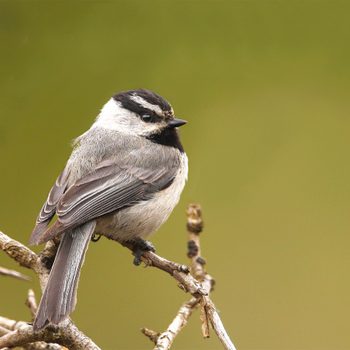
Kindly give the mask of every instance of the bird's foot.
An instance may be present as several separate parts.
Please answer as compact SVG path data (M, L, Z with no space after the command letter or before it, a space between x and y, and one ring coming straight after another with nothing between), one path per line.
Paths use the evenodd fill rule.
M151 251L151 252L155 252L155 248L153 244L149 241L147 241L139 238L134 240L129 241L132 245L132 249L134 257L133 261L134 265L139 266L140 265L142 261L142 257L143 253Z

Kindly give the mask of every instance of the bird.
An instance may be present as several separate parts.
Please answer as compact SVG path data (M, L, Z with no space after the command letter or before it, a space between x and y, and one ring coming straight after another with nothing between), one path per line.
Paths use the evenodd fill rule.
M112 96L103 107L90 128L84 133L73 141L73 150L64 168L51 189L38 217L30 238L31 245L39 245L53 239L60 239L59 244L39 306L33 325L35 332L50 324L57 325L69 317L75 308L77 299L77 288L81 269L89 243L96 234L112 238L122 243L129 243L133 246L136 264L140 264L142 252L153 249L153 245L145 240L165 222L179 201L188 176L188 160L180 139L178 128L188 122L176 117L173 109L169 102L156 93L146 89L136 89L118 93Z

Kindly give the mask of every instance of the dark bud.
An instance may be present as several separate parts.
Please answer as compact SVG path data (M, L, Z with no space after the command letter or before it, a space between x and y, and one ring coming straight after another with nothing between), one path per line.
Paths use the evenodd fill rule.
M197 262L198 263L203 266L206 264L206 260L203 258L199 256L196 260Z
M189 241L188 242L188 251L187 256L190 258L192 258L198 254L199 249L196 243L194 242L196 241L191 240Z
M203 229L203 223L200 219L200 221L196 221L192 220L187 222L187 230L192 233L197 234L197 235L201 233Z

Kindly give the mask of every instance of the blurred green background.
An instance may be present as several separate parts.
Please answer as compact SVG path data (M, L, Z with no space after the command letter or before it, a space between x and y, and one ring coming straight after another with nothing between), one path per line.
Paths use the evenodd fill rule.
M350 3L346 1L160 1L45 1L0 1L0 102L1 196L0 229L23 242L27 242L37 214L52 184L70 154L70 141L89 127L101 107L114 92L142 87L157 91L172 103L178 116L190 121L181 129L183 142L190 160L189 180L180 203L169 220L153 238L158 253L174 260L186 263L185 208L189 202L200 202L204 209L205 229L202 238L203 255L208 261L208 269L218 282L213 296L232 339L240 350L350 349L349 315L350 311L350 182L349 145L350 39ZM104 349L146 349L152 346L138 331L143 326L164 331L181 304L188 298L167 275L156 270L133 267L130 253L118 245L103 239L99 243L90 245L80 283L77 311L72 315L78 326ZM26 283L8 278L0 278L0 315L29 321L29 314L24 304L27 289L33 285L39 296L38 281ZM208 341L201 338L199 316L197 312L174 343L174 349L221 349L214 335ZM18 268L11 260L0 252L0 266Z

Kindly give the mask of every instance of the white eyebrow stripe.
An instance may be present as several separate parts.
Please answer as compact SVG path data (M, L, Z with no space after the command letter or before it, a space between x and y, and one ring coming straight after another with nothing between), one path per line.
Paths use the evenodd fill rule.
M161 108L157 105L151 104L141 97L136 95L132 95L131 97L130 95L130 99L139 104L143 107L150 110L154 111L155 113L159 115L163 115L163 112Z

